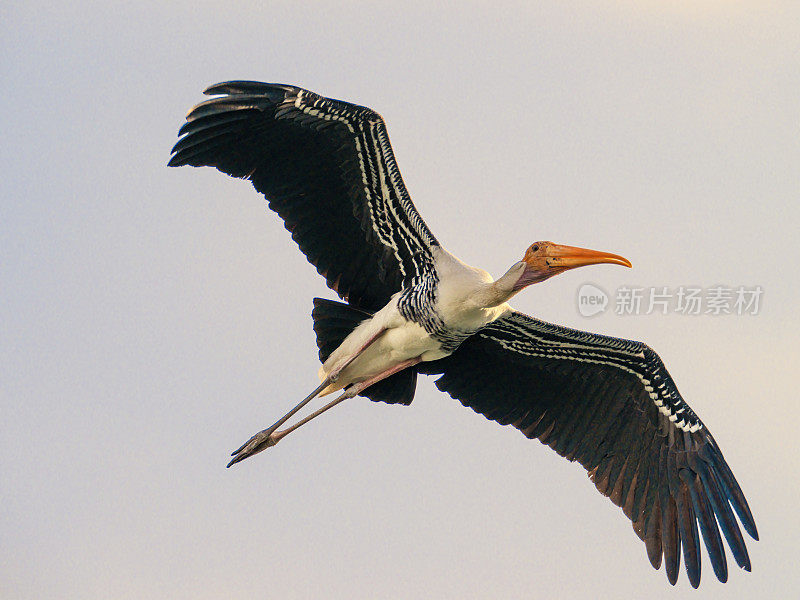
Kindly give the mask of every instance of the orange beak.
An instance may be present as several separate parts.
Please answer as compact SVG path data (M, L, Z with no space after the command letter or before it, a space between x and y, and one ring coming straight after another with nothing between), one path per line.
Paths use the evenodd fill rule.
M556 244L551 244L546 250L545 255L547 265L552 268L568 269L602 263L615 264L631 268L632 264L625 258L615 254L576 247L567 246Z
M538 283L569 269L603 263L615 264L632 268L631 262L619 255L582 248L556 244L549 242L537 242L527 250L523 260L526 264L524 271L512 288L514 292L534 283Z

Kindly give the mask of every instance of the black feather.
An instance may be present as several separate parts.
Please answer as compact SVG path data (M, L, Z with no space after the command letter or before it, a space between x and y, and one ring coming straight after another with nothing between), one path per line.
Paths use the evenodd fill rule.
M250 179L256 189L267 197L270 207L283 218L301 250L341 297L358 308L376 312L388 302L390 297L419 274L432 275L431 248L438 244L412 205L395 163L382 120L368 108L322 97L293 86L246 81L228 81L209 87L204 93L217 96L197 105L188 114L168 165L212 166L231 176ZM390 179L388 186L371 174L382 168Z

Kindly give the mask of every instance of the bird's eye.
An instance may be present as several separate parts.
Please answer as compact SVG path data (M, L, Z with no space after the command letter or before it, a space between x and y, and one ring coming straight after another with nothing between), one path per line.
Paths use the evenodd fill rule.
M539 246L538 244L534 244L531 248L532 253L533 252L537 252L539 250Z

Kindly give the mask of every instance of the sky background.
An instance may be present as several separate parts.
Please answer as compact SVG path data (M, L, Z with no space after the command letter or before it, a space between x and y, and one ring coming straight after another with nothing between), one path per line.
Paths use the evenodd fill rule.
M580 466L464 408L423 377L411 408L351 400L255 458L226 471L227 454L314 389L318 364L310 315L312 296L334 297L251 186L209 169L167 169L166 162L185 114L212 82L241 78L292 83L375 108L385 117L404 179L417 206L440 241L460 258L500 276L537 239L618 252L633 261L634 270L600 266L574 271L528 289L513 304L527 313L566 325L645 341L661 354L684 396L713 432L750 502L763 541L748 543L754 572L739 571L729 554L730 582L718 584L705 557L699 598L789 597L800 585L798 562L800 453L797 448L798 235L800 187L800 7L795 1L572 1L557 2L360 5L348 2L9 2L0 7L1 142L0 153L0 599L425 598L674 598L690 589L682 566L677 591L649 565L644 548L621 511L598 493ZM612 291L621 286L763 286L762 307L757 316L601 315L587 320L576 311L576 290L587 281Z

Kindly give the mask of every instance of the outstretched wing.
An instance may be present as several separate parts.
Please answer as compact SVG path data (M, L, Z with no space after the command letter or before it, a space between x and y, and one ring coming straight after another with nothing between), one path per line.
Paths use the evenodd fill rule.
M212 166L233 177L246 178L269 200L269 206L279 214L301 250L338 295L360 309L375 311L384 306L395 292L434 271L431 248L438 244L411 201L397 167L382 117L368 108L323 97L295 86L234 80L209 87L204 94L223 95L195 106L188 115L168 165Z
M721 582L727 580L727 566L719 528L723 533L738 565L750 571L749 557L731 505L748 534L758 540L757 529L745 498L712 435L682 398L659 357L642 343L587 333L552 325L515 312L487 326L462 344L454 354L439 361L420 365L420 373L441 374L436 386L487 418L504 425L512 424L530 438L537 438L571 461L577 460L585 467L598 490L620 506L645 544L652 566L659 569L663 554L668 580L676 583L681 546L688 578L695 588L700 582L700 547L698 525L716 575Z

